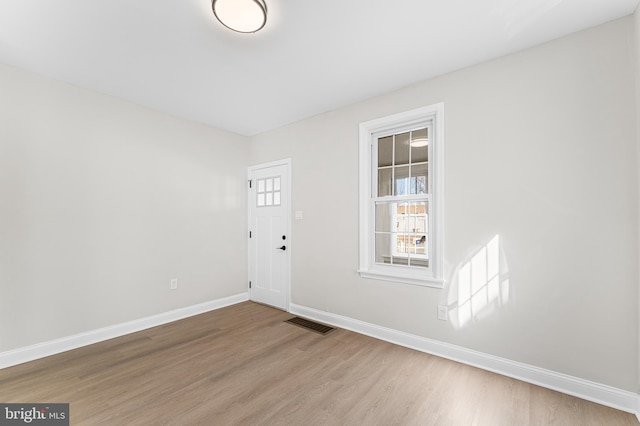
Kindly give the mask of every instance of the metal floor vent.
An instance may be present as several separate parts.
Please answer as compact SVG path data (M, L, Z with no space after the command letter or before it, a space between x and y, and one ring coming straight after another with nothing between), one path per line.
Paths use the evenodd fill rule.
M335 328L322 324L318 323L299 317L295 317L284 321L290 323L321 334L324 335L334 330Z

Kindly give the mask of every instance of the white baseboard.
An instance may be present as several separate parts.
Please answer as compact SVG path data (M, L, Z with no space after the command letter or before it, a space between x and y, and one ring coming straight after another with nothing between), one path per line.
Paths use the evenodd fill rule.
M290 313L369 336L413 349L459 362L574 396L634 414L640 419L640 395L632 392L626 391L556 372L479 352L454 345L406 333L338 315L299 305L290 304Z
M203 313L218 309L248 300L249 300L248 292L235 295L163 313L103 328L34 345L0 353L0 369L23 363L48 356L118 337Z

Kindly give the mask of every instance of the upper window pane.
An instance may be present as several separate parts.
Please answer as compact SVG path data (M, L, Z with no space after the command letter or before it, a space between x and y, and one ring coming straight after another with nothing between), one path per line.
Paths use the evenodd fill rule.
M380 197L428 194L428 172L429 168L428 161L429 144L428 139L429 127L419 129L377 138L378 145L377 150L378 155L377 162L378 186L376 195Z
M410 169L409 166L404 166L400 167L396 167L394 171L395 171L395 193L392 195L409 195L411 186L409 177L409 173Z
M390 136L378 139L378 167L391 166L393 165L393 136Z
M412 165L411 170L411 183L410 194L428 194L428 164L419 164L417 165Z
M428 128L425 128L413 131L411 137L411 163L428 162Z
M410 159L410 132L395 135L395 158L394 165L404 165L409 163Z
M392 182L392 178L393 168L385 168L378 171L378 197L388 196L392 195L392 189L393 187Z

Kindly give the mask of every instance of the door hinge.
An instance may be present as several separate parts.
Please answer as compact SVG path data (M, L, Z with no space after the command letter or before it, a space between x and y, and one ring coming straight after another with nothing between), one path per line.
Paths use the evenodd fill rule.
M249 238L252 238L252 231L249 231Z
M251 289L251 281L249 281L249 289Z
M252 188L252 180L250 180L248 181L249 185L249 188Z

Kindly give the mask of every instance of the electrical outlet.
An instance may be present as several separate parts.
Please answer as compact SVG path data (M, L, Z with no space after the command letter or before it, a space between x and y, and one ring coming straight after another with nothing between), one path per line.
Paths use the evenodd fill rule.
M178 280L177 278L175 279L171 279L170 284L170 289L172 290L176 290L178 287Z
M447 306L442 305L438 305L437 314L438 321L439 320L447 321L448 319L448 310Z

